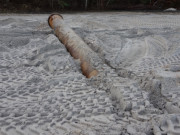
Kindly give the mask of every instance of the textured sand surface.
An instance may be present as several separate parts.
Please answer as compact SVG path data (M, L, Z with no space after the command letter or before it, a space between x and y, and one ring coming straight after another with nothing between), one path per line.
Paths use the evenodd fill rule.
M109 12L105 13L63 14L64 20L87 44L97 55L93 65L100 71L99 76L89 79L82 75L78 59L74 60L64 46L57 38L47 23L47 19L49 15L21 15L15 14L11 15L5 14L0 14L0 135L121 135L176 135L180 135L180 15L177 13L142 13L120 12Z

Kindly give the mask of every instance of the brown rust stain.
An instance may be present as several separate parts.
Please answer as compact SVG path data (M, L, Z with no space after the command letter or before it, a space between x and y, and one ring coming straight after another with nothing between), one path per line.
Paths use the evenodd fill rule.
M90 65L90 64L85 61L83 61L81 65L81 69L83 74L84 75L88 78L90 78L94 76L97 76L98 72L97 70L93 69Z
M86 75L84 76L88 77L88 68L89 64L85 61L81 61L81 68L83 75Z

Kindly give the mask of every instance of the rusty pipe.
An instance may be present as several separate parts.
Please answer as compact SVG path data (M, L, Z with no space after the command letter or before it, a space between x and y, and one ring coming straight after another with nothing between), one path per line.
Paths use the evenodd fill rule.
M67 26L63 20L63 17L59 14L53 14L49 16L48 21L50 27L54 30L55 34L59 39L65 46L66 48L74 59L80 59L80 64L83 75L84 75L88 78L90 78L97 75L98 73L98 72L93 65L91 58L91 57L94 53L88 46L73 30Z

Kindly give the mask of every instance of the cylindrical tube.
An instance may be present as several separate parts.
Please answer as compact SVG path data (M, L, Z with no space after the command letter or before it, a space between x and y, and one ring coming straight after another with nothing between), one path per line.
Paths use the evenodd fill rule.
M54 29L56 35L59 39L65 46L67 50L68 50L72 57L73 57L76 59L80 59L82 73L88 78L90 78L97 75L98 73L98 72L93 65L91 58L91 57L94 53L88 46L73 30L67 26L63 20L63 18L61 15L57 14L53 14L49 16L48 20L49 26L53 29Z

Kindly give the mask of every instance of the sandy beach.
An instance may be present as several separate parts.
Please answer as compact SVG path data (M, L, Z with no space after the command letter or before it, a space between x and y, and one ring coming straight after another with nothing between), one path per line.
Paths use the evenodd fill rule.
M0 14L0 135L167 135L176 135L180 134L180 14L176 13L124 12L87 12L85 13L66 13L62 14L65 22L87 45L96 54L96 59L92 62L99 72L98 76L88 79L82 73L80 67L79 60L73 58L64 46L55 35L53 30L48 25L47 20L50 14Z

